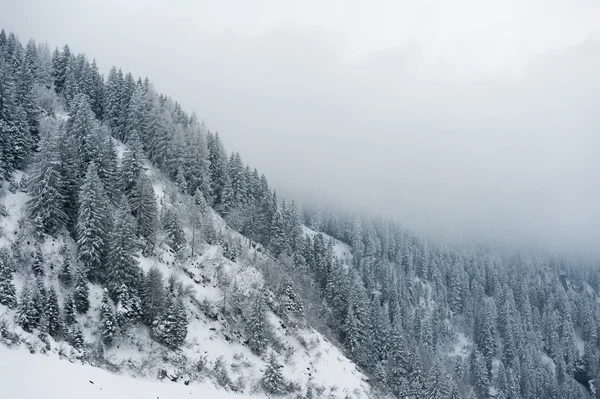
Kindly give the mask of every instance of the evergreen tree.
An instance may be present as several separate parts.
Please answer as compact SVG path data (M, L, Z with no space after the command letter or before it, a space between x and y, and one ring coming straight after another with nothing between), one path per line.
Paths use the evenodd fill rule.
M113 308L108 295L108 291L104 288L102 299L100 315L101 319L101 333L103 342L108 346L112 345L113 342L116 335L116 331L117 325L114 313Z
M84 348L85 342L83 334L80 327L77 323L75 323L69 327L69 335L68 333L70 343L74 348L78 350L82 350Z
M79 271L76 275L74 289L73 299L76 310L80 313L87 313L90 307L89 300L89 289L88 284L83 271Z
M77 310L75 306L75 302L72 295L67 295L64 300L64 322L66 326L70 326L77 322Z
M75 154L77 158L76 163L78 167L78 177L83 177L89 169L90 162L98 162L101 158L101 149L103 142L101 135L102 130L96 120L88 102L88 98L84 95L79 95L74 98L70 113L70 117L67 121L66 126L66 131L71 141L73 141ZM96 173L98 173L98 165L95 165Z
M266 316L266 305L263 298L260 294L255 299L251 312L248 319L246 328L249 348L255 353L260 355L266 350L269 344L269 338L270 334L269 325Z
M143 163L143 159L138 159L139 155L130 150L126 150L123 155L120 171L120 185L121 191L130 202L133 197L133 192L140 176L144 169Z
M138 180L132 193L132 197L130 203L132 212L137 222L137 232L145 241L145 245L144 252L148 254L152 252L154 246L156 234L156 228L158 213L155 195L150 179L143 174Z
M135 257L136 248L133 217L131 216L126 203L123 200L120 204L112 223L112 230L109 237L109 248L107 258L107 265L106 284L110 295L113 299L117 298L118 291L122 285L132 288L136 287L139 283L139 271L137 261Z
M122 108L122 102L123 88L124 84L122 71L117 71L116 67L113 66L109 72L104 91L103 115L104 119L112 129L117 138L123 141L123 136L119 130L119 121L122 113L126 111Z
M207 136L208 157L209 165L209 172L212 191L213 207L221 205L223 193L225 187L227 172L227 156L222 143L218 134L213 135L209 132Z
M82 178L79 169L80 158L79 153L79 148L76 142L68 132L60 126L58 136L58 147L60 162L60 171L62 183L62 188L65 198L63 204L63 208L68 218L68 227L71 231L75 230L77 220L78 208L78 196Z
M485 357L479 352L476 349L471 356L471 378L474 386L477 392L484 398L488 393L490 385L488 370L486 363Z
M185 314L185 310L181 298L169 299L170 303L165 314L156 322L152 332L155 339L164 345L172 349L176 349L184 343L187 332L187 318Z
M450 378L445 368L440 359L436 359L430 369L425 380L425 388L423 398L432 399L448 399L451 392Z
M142 320L146 325L151 326L165 311L165 291L163 278L162 274L158 268L152 267L148 272L144 280L141 296L142 302Z
M14 308L17 304L16 290L14 285L12 281L12 277L13 269L7 258L6 259L3 255L0 259L0 304L4 305L10 308Z
M138 295L136 287L130 287L125 284L122 284L117 293L117 298L116 321L119 326L123 331L125 329L130 325L139 321L142 316L142 305L140 297ZM141 273L138 279L141 280Z
M188 321L187 314L183 300L183 298L181 295L176 298L175 303L175 311L174 313L176 317L176 327L174 336L175 340L174 342L176 347L180 347L184 343L187 336L188 330Z
M288 317L293 317L302 316L304 311L302 303L295 291L293 282L287 278L281 286L279 292L279 305L280 313Z
M362 333L360 323L358 319L355 314L354 307L350 304L349 304L342 330L344 338L344 344L352 356L355 357L359 354L362 347Z
M286 393L285 387L286 388L285 380L281 371L282 367L277 361L275 354L272 353L270 357L261 379L261 383L264 390L268 393L276 396L280 396Z
M65 199L61 171L60 158L56 146L56 127L52 127L53 131L47 132L40 144L40 150L35 157L31 175L28 185L28 190L31 198L27 203L27 213L31 220L40 220L39 225L43 230L44 233L52 234L61 228L67 226L68 218L63 208Z
M103 260L105 250L107 219L107 200L103 186L98 177L96 164L92 162L89 167L79 193L79 209L77 221L77 236L78 258L87 274L93 279L97 281L103 281L105 274Z
M410 398L419 398L424 397L425 389L429 389L432 387L427 387L426 384L424 372L422 366L420 353L416 352L413 356L411 362L411 369L409 373L408 380L408 393Z
M71 58L71 54L69 46L65 45L62 52L59 52L57 48L53 55L53 73L55 88L57 93L61 93L63 90L67 76L67 69Z
M288 253L288 243L285 236L285 227L283 218L281 212L277 211L274 215L271 226L270 243L270 250L276 257L283 253Z
M236 209L235 197L235 193L232 184L231 180L227 174L224 179L223 189L221 195L221 201L217 207L218 210L221 215L227 215Z
M48 326L48 332L53 338L57 338L61 331L60 313L57 294L54 288L52 286L49 291L47 296L46 315Z
M197 189L194 194L194 202L197 207L199 213L203 216L207 213L208 209L208 205L205 199L205 197L203 193L200 189Z
M90 105L97 119L102 120L103 118L104 85L103 77L100 73L94 58L91 65L86 78L87 78L88 82L87 88L88 92L86 93L90 99Z
M32 270L33 274L37 277L46 275L45 274L44 267L44 261L42 252L41 247L37 245L35 250L34 259L32 265Z
M100 145L99 147L98 166L98 175L103 184L105 193L112 202L116 202L119 195L118 165L118 158L115 145L110 137L108 129L106 125L99 126L99 133L98 137Z
M60 282L66 287L70 287L73 281L73 278L71 264L71 257L69 252L65 252L63 259L63 262L58 277Z
M41 315L39 311L39 295L36 284L26 283L23 288L19 300L16 321L25 331L30 332L39 326Z
M25 160L29 154L32 147L32 141L25 111L18 102L15 82L13 73L11 73L9 65L0 59L0 166L4 171L5 175L23 166Z
M163 218L163 227L166 233L167 240L172 249L177 253L181 251L185 246L185 235L180 223L178 215L176 211L173 207L168 207L165 212Z
M206 203L202 194L200 190L197 189L193 199L188 204L187 210L189 218L189 223L192 229L191 246L191 255L193 258L195 250L198 232L202 232L202 227L203 219L206 213Z

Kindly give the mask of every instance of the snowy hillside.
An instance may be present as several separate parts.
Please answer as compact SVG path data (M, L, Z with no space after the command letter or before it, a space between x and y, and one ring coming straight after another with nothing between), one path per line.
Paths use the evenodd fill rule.
M19 361L32 362L39 365L58 363L57 353L73 362L90 362L121 374L155 379L159 376L178 381L157 383L130 381L84 367L74 375L82 375L83 386L89 389L86 376L104 377L107 382L104 395L115 392L109 383L114 380L131 389L138 386L157 387L186 384L190 381L204 381L199 391L220 385L221 392L228 390L248 394L261 391L260 384L267 358L256 356L244 342L243 331L224 315L223 305L226 299L223 287L239 287L238 295L250 296L252 291L263 286L261 274L243 259L263 256L252 249L246 249L235 262L223 256L223 248L219 245L203 244L199 248L196 256L179 262L168 246L160 244L152 258L137 254L140 267L146 273L155 266L164 276L173 276L184 285L189 297L186 303L189 324L185 344L174 354L152 340L147 327L134 326L111 347L103 348L102 361L89 359L88 355L70 348L66 343L50 341L47 346L37 337L22 330L14 321L17 313L0 304L0 319L10 332L16 332L27 347L36 352L48 352L52 360L21 360L26 351L6 352ZM290 328L277 316L270 311L268 321L272 327L279 347L277 357L283 365L283 376L300 393L310 389L319 394L334 398L339 397L366 398L370 389L365 376L333 345L314 329L298 327ZM14 241L13 236L27 241L22 249L34 253L33 237L22 237L23 232L18 226L18 220L23 214L28 195L19 190L14 193L8 192L3 200L8 214L0 220L6 233L0 242L0 246L9 247ZM100 314L102 290L98 285L90 284L90 311L79 317L86 347L96 348L101 338ZM59 250L65 240L48 238L42 246L42 255L50 268L45 285L53 286L60 264L64 263ZM161 178L161 174L148 164L146 174L152 179L159 207L167 193L177 189L173 184ZM233 240L245 239L239 233L226 229L224 221L211 210L210 217L216 229L226 234ZM165 395L177 395L195 391L181 387L164 389ZM22 288L25 275L16 272L15 281L18 291ZM120 160L127 147L117 142L118 156ZM7 374L1 373L0 380L2 384ZM55 388L57 397L61 395L61 390ZM2 358L0 362L3 366L9 365ZM52 392L52 387L46 387L45 392ZM222 381L222 369L227 377Z

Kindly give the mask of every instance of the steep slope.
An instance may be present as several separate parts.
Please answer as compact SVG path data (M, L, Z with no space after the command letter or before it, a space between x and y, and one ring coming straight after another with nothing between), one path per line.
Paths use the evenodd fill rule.
M146 273L154 266L166 276L172 276L184 286L187 294L186 311L189 321L185 344L175 353L154 341L147 327L139 325L131 327L108 348L100 345L102 329L100 311L103 290L97 284L90 284L90 310L78 317L85 341L84 349L77 351L64 342L56 342L51 338L45 343L38 336L25 332L15 321L18 312L0 305L0 321L4 327L4 336L17 335L19 341L33 352L42 352L55 359L57 354L76 362L91 363L120 374L156 379L157 377L183 384L204 379L204 386L219 386L221 390L250 394L261 390L261 378L267 363L265 356L258 356L248 348L243 328L242 315L230 316L232 303L223 290L237 286L236 295L250 297L255 290L267 290L260 273L247 260L263 256L251 248L241 251L236 262L224 257L222 245L201 244L196 257L189 257L184 260L177 259L171 248L163 243L157 247L153 256L147 257L138 252L139 267ZM284 376L292 393L306 394L307 390L334 398L338 397L367 398L370 391L367 379L339 350L316 331L308 327L289 327L275 313L268 311L268 321L272 328ZM34 237L27 234L17 221L25 214L24 205L28 199L28 194L18 190L14 193L7 192L3 200L7 213L0 221L5 234L0 243L0 247L8 248L18 241L24 257L35 256ZM62 248L64 244L73 245L67 237L52 238L48 236L41 247L47 273L43 283L48 287L54 286L59 293L63 291L58 283L59 266L63 263ZM157 196L159 212L166 200L165 193L177 193L177 188L150 165L146 163L146 174L150 177ZM247 239L229 228L217 214L210 210L209 219L215 229L232 241ZM21 292L25 280L30 278L26 268L20 268L14 276L17 289ZM138 382L128 382L122 378L106 377L107 384L117 381L129 389L137 389ZM179 388L164 388L165 397L196 391ZM120 160L127 147L117 141L117 152ZM74 375L97 375L86 367ZM0 373L0 383L8 382L9 373ZM159 385L142 382L142 391ZM12 358L18 358L26 352L20 350L11 354ZM9 365L7 355L0 362L4 367ZM62 390L56 387L53 392L58 397L62 395ZM22 393L9 391L10 397L18 397ZM23 177L22 173L15 175L18 184ZM116 392L108 384L105 392ZM180 192L181 204L186 201ZM63 295L59 295L59 302L63 303ZM35 361L34 365L49 361ZM168 386L174 382L163 382Z

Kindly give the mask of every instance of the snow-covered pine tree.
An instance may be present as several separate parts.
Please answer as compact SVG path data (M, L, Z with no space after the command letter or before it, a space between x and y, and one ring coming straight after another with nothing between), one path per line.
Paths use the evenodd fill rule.
M264 390L268 393L276 396L280 396L286 394L286 384L281 370L282 367L277 360L274 353L272 353L266 366L261 379L261 384Z
M35 78L35 74L33 62L36 58L36 54L31 52L37 47L33 46L27 46L27 52L23 58L17 74L17 100L23 109L26 117L32 147L30 149L34 150L39 139L38 123L40 114L33 91L33 87Z
M172 349L176 349L184 343L187 332L187 317L185 314L185 309L182 304L180 298L169 298L167 310L160 319L155 322L152 330L152 334L155 339L162 344ZM185 319L185 325L183 322Z
M146 325L151 326L165 311L165 292L163 275L157 267L152 267L148 272L144 280L141 294L142 304L142 320Z
M102 339L105 345L110 346L113 342L115 338L117 331L117 325L114 312L113 307L110 300L107 289L105 287L102 298L100 314L101 320L101 331Z
M64 299L63 307L64 311L64 322L65 326L69 326L77 322L77 312L74 300L72 295L68 294Z
M53 286L48 291L46 307L46 312L47 326L48 332L53 338L57 338L60 334L62 329L60 317L60 313L57 293Z
M5 260L5 258L3 255L0 259L0 304L4 305L10 308L13 308L17 306L17 302L16 289L12 281L13 277L12 275L14 270L8 260Z
M33 275L37 277L46 275L44 270L45 268L44 264L45 264L42 252L40 245L36 245L33 262L32 265L32 269Z
M360 323L358 319L355 314L354 307L352 304L349 304L344 323L342 327L342 331L344 339L344 344L352 356L357 356L362 348L362 333Z
M203 216L207 213L208 209L208 205L206 201L205 197L203 193L200 189L197 189L194 194L194 202L198 208L199 213Z
M64 124L60 124L58 135L58 148L60 163L60 171L62 183L62 190L65 197L63 204L64 210L68 218L67 227L73 232L77 221L78 205L78 193L80 188L82 177L79 170L80 164L79 148L78 144L67 131L64 127Z
M98 176L96 164L92 161L89 166L83 183L79 192L79 208L77 220L77 245L78 251L77 256L88 276L95 281L104 281L105 273L103 262L103 258L105 253L107 217L107 207L108 201L101 181Z
M73 278L71 264L71 256L70 251L66 250L63 256L63 260L59 274L58 278L61 284L66 287L70 287L73 281Z
M206 129L203 123L199 123L195 113L191 118L189 125L184 130L184 144L182 156L182 164L188 185L188 193L193 194L198 190L202 192L205 198L210 198L210 182L209 171L208 152L205 133Z
M17 94L17 88L15 82L15 77L10 65L0 57L0 163L4 170L5 176L18 168L22 167L24 161L31 151L32 145L31 135L27 121L27 115L18 101Z
M138 279L140 275L137 261L135 256L136 248L134 228L134 220L129 211L126 201L121 201L113 219L112 226L112 230L109 236L109 247L107 256L106 273L106 284L109 293L112 299L117 301L117 295L120 288L123 285L127 286L130 292L141 283Z
M57 93L61 93L63 89L67 75L67 69L71 54L69 46L65 45L62 52L59 51L58 48L54 51L52 59L53 65L53 69L52 74L54 78L55 89Z
M77 312L82 313L86 313L89 309L90 305L89 300L89 289L87 280L83 271L79 270L76 274L74 285L73 301Z
M244 166L240 155L237 151L229 157L228 168L228 174L231 186L232 194L233 194L232 201L230 205L230 209L243 209L248 202L248 190Z
M266 306L264 298L261 294L257 294L255 299L248 319L246 328L248 344L249 348L255 353L260 355L267 349L270 339L270 327L266 315Z
M36 281L37 289L37 296L35 305L37 308L37 313L41 316L45 317L47 310L48 291L46 288L44 279L42 277L38 277ZM47 330L47 324L45 327ZM48 331L43 331L46 332Z
M130 144L132 136L135 135L144 130L144 125L146 113L147 112L145 104L145 88L142 81L138 80L136 83L130 98L125 129L125 133L128 138L127 143Z
M207 138L209 168L209 172L212 192L212 203L213 207L218 207L222 202L222 196L226 181L227 171L227 155L221 141L218 133L212 134L208 131Z
M200 190L197 189L193 198L188 202L186 211L187 211L188 220L192 230L192 234L190 246L191 248L191 256L193 257L195 252L196 246L198 240L198 236L202 231L202 227L204 216L206 212L206 203L202 194Z
M98 175L103 184L106 195L112 202L116 201L119 195L118 158L115 144L111 138L109 128L105 125L101 125L98 130L99 150L99 155L97 161L98 171Z
M69 343L76 349L81 350L84 348L85 342L84 338L83 333L78 323L73 323L69 328L68 333Z
M107 78L104 93L103 114L104 120L113 130L115 135L118 139L123 140L123 136L117 133L121 113L126 111L120 107L122 107L122 92L124 84L122 71L117 71L117 68L113 66L110 70Z
M474 350L471 356L470 373L472 382L476 390L481 396L485 397L488 393L490 385L490 378L489 376L485 358L478 350Z
M184 232L181 226L177 212L173 207L168 207L165 212L163 216L163 227L166 233L168 243L175 252L178 253L183 249L184 249L186 241Z
M176 324L176 328L174 336L175 346L179 347L183 345L187 336L188 330L188 321L186 309L184 304L182 295L179 295L175 300L175 308Z
M123 156L119 173L119 184L121 191L130 202L133 197L133 192L140 176L143 171L143 159L138 159L140 155L134 153L131 149L127 149L123 154ZM135 137L137 137L137 133L135 133Z
M19 299L16 318L17 323L27 332L31 332L38 327L41 315L39 311L38 303L39 297L36 283L26 282L21 292Z
M447 399L451 393L450 378L445 367L442 363L441 360L436 358L433 364L429 370L425 379L425 389L422 397L428 399Z
M28 184L28 190L31 197L27 204L27 212L30 219L41 221L37 225L42 228L44 233L53 234L58 230L66 226L68 221L68 217L63 208L65 199L59 154L56 145L58 127L55 123L43 122L42 127L42 139L39 144L40 151L35 155L31 175Z
M137 222L137 234L144 238L145 242L144 253L148 254L152 253L154 247L156 235L156 229L158 213L155 195L150 179L146 175L142 174L136 183L130 201L131 210Z
M235 195L232 184L231 185L231 180L228 175L225 175L224 180L223 189L221 195L221 201L217 208L220 214L226 216L235 209Z
M123 331L130 325L140 320L142 313L142 304L139 296L137 287L130 287L125 284L122 284L117 293L116 302L116 318L117 324ZM142 280L142 274L140 273L136 280Z
M287 253L288 245L285 235L285 227L283 217L281 212L277 211L274 215L271 225L269 244L269 248L276 257L283 253Z
M288 317L298 317L303 315L304 310L301 299L300 299L295 291L293 282L289 279L286 279L281 286L279 290L279 305L280 313Z
M86 93L90 99L90 105L95 115L98 120L103 120L103 108L104 86L103 76L100 73L95 59L93 59L88 74L87 78L89 82L87 88L89 93Z
M89 168L90 163L96 162L96 174L98 174L97 164L100 159L102 142L102 131L98 123L95 119L94 114L89 105L87 96L80 94L73 99L73 106L71 107L70 116L66 123L66 131L70 139L75 145L75 149L77 158L78 174L80 178L86 175L86 172Z
M418 350L413 354L410 365L410 370L408 376L408 396L415 399L423 397L425 390L426 386L425 377L422 364L421 357Z

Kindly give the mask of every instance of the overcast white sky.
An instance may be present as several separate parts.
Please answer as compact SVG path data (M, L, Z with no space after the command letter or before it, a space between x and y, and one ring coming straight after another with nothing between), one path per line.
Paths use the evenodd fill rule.
M51 46L69 44L73 50L95 57L105 71L114 63L136 75L149 76L159 90L180 101L187 110L195 110L211 129L219 131L228 149L240 151L243 159L267 174L274 187L292 197L331 201L394 217L407 226L427 234L456 237L503 239L596 247L600 239L600 1L595 0L502 0L320 1L312 0L132 1L8 1L0 0L0 26L16 32L21 39L47 40Z

